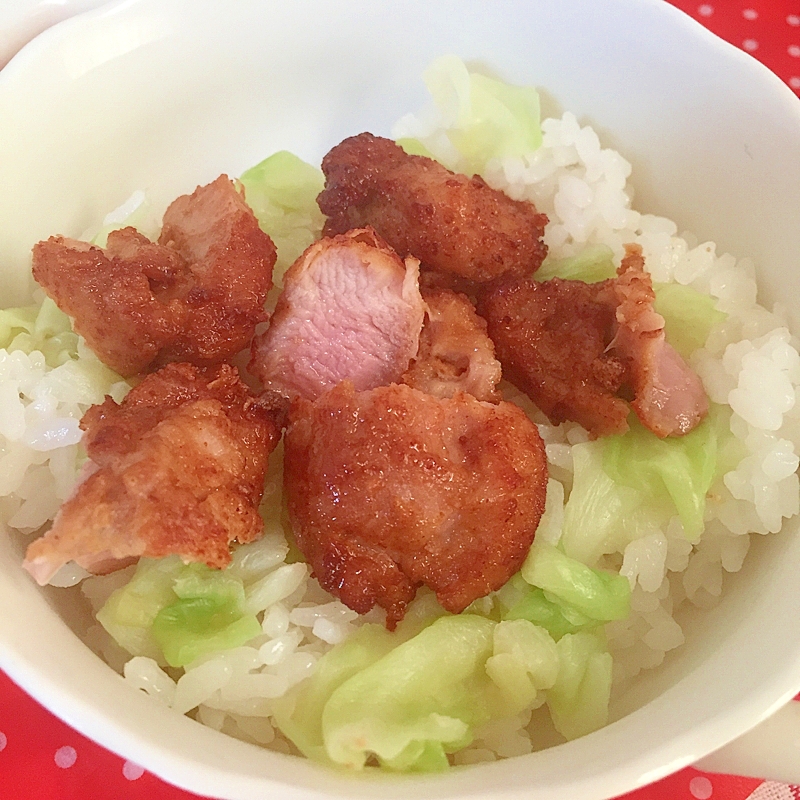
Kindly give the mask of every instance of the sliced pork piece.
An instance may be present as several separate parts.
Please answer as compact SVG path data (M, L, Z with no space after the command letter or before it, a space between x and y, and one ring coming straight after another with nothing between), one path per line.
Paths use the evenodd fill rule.
M111 398L88 410L81 422L90 463L84 480L60 510L50 531L29 546L23 566L43 585L69 560L93 572L117 570L139 556L155 558L173 554L217 568L229 564L231 542L248 542L260 537L263 527L257 509L262 495L268 457L279 440L281 429L272 410L254 397L231 366L224 365L204 371L188 364L171 364L145 378L118 406Z
M74 318L74 327L105 363L124 376L132 376L171 361L187 361L201 366L219 363L232 357L250 342L257 324L266 319L263 306L272 283L272 271L277 252L239 192L225 175L212 183L174 201L166 211L159 243L153 243L130 227L109 234L106 249L56 235L33 248L33 275L62 310Z
M418 283L418 260L411 258L402 259L371 229L359 229L316 242L307 249L285 274L284 287L267 331L254 339L250 368L267 389L292 397L297 394L313 400L343 380L350 380L359 391L398 380L417 351L425 310Z
M485 282L506 274L519 276L532 273L540 266L548 251L542 239L547 219L531 203L516 201L490 187L478 176L471 178L453 173L431 159L407 154L391 140L364 133L342 141L323 158L322 167L327 184L318 198L319 207L328 218L324 230L326 234L341 233L352 228L370 225L402 256L412 255L421 260L423 267L477 282Z
M618 327L613 343L614 350L626 358L630 366L629 382L633 395L632 407L643 424L659 437L685 434L694 428L708 414L708 399L699 376L689 367L677 351L666 341L663 318L653 310L654 295L649 274L645 272L641 248L637 245L628 245L618 276L611 285L617 302L616 317Z
M504 402L495 405L479 401L464 392L443 400L403 385L392 385L358 393L347 381L313 402L299 399L293 403L285 440L285 487L294 537L322 586L360 614L377 605L387 610L387 624L391 629L402 618L418 587L425 584L434 590L440 603L450 612L461 612L473 601L500 587L518 570L529 549L544 508L547 474L544 446L536 427L517 406Z
M464 391L481 400L497 403L501 399L497 387L502 375L501 365L495 357L494 346L486 331L486 322L478 315L467 296L444 289L427 289L421 293L427 307L426 321L421 333L418 352L402 379L403 383L438 397L452 397L457 391Z
M478 306L487 323L506 377L526 393L555 424L571 419L580 423L595 437L627 431L628 400L643 424L660 437L685 434L703 420L709 405L699 378L665 340L664 319L653 310L654 293L639 245L628 245L616 278L594 284L556 279L539 283L532 280L511 280L499 283L485 291Z

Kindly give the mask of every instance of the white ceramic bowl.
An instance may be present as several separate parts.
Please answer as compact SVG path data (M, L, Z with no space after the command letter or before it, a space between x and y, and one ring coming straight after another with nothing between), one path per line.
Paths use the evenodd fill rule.
M709 34L662 0L241 0L228 4L197 0L128 0L50 28L0 72L0 296L6 305L22 302L30 291L29 254L33 243L55 232L76 236L141 187L160 204L224 172L234 175L281 147L314 161L342 137L364 130L387 134L396 117L424 102L421 71L435 57L448 51L484 63L506 80L545 88L550 110L560 106L591 122L632 161L639 208L659 212L738 255L751 255L758 265L763 303L800 296L800 102L764 67ZM800 690L800 537L794 523L780 534L759 540L718 608L693 620L684 647L639 683L614 715L621 718L597 733L532 756L426 777L353 777L246 745L171 713L129 687L81 643L72 630L86 623L68 591L40 591L20 568L21 544L0 538L0 666L49 708L86 734L169 781L196 792L224 798L527 798L609 798L699 759L753 727Z
M101 6L107 0L4 0L0 7L0 69L26 43L48 27L81 12Z

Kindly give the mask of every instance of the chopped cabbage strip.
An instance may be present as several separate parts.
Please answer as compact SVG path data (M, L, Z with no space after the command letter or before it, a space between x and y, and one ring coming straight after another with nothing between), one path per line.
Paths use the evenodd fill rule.
M559 659L558 677L547 695L547 703L556 729L569 740L585 735L604 726L608 720L608 706L610 697L612 673L612 656L607 652L602 636L584 631L563 636L556 645Z
M178 555L156 560L141 559L133 577L125 586L114 592L97 615L97 619L122 648L136 656L146 656L173 667L186 666L201 655L240 646L261 632L261 627L255 616L245 612L245 592L243 582L224 571L215 570L201 564L183 564Z
M424 136L398 136L398 142L407 152L436 158L448 168L468 175L484 173L490 160L513 156L520 157L535 151L542 143L539 96L535 88L513 86L476 72L470 72L464 62L454 55L445 55L434 61L424 73L424 79L439 116L439 120L446 128L447 142L432 142Z
M629 431L622 435L609 437L604 441L603 470L615 484L635 490L645 505L665 507L678 514L688 539L694 541L701 535L704 525L706 495L719 471L718 456L721 441L732 437L728 424L728 416L721 407L715 405L710 409L708 417L691 432L683 436L660 439L634 420Z
M534 275L535 280L542 281L558 278L565 280L577 280L589 283L596 283L616 276L616 268L613 261L613 251L606 245L600 244L586 246L581 252L574 256L558 259L548 257Z
M542 590L545 599L553 599L562 605L562 614L568 621L570 609L578 612L577 623L587 618L603 621L608 621L626 618L630 612L630 587L627 579L621 575L594 569L566 555L556 547L547 543L534 541L528 556L522 566L521 574L527 583Z
M716 308L716 299L700 292L691 287L675 283L669 284L654 284L655 298L654 309L665 318L665 335L667 340L684 358L688 358L693 352L704 345L713 327L726 319L728 315Z
M316 203L316 198L324 187L324 176L320 169L309 164L288 151L278 151L241 175L240 182L245 191L245 199L255 214L263 231L268 234L276 246L278 255L273 274L273 282L280 286L284 271L321 235L324 218Z

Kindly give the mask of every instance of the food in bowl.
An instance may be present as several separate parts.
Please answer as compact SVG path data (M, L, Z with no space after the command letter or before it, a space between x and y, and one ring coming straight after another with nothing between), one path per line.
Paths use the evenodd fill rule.
M752 267L677 234L671 222L633 211L626 183L630 166L569 114L537 124L532 92L496 85L447 58L428 74L446 110L437 120L404 120L395 135L408 150L429 153L454 170L481 173L487 183L519 202L530 201L550 219L543 236L550 253L535 279L612 280L627 245L638 244L656 289L655 310L665 318L665 338L698 372L713 406L706 420L680 438L660 439L633 421L629 431L593 438L576 422L554 424L519 391L504 385L506 401L523 407L535 423L548 460L547 503L531 550L518 575L459 615L445 614L430 592L419 591L393 633L386 632L379 610L361 616L323 591L285 539L285 519L280 501L280 451L276 451L264 503L266 535L235 550L225 574L185 565L176 557L82 581L105 629L129 652L124 656L98 627L90 639L134 684L217 729L274 747L356 767L376 761L391 769L434 769L530 752L534 746L581 735L605 723L608 697L641 669L655 667L683 640L678 616L683 606L709 606L721 593L723 573L740 568L751 532L777 532L784 518L797 513L798 495L792 416L799 360L784 318L756 305ZM13 402L18 463L29 467L22 484L6 501L10 525L23 529L40 528L72 488L80 436L76 418L109 391L120 400L126 386L90 356L49 302L37 310L9 312L9 370L28 401ZM314 210L315 173L290 160L312 188L298 208L281 208L283 220L304 216L316 237L323 221ZM242 176L247 200L257 207L260 168ZM775 389L763 396L764 375ZM60 583L79 576L60 574Z

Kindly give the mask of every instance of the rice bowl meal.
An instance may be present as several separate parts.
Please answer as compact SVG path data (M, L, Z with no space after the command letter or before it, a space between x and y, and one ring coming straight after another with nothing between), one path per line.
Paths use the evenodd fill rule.
M707 205L717 190L692 176L689 127L684 165L672 150L671 131L639 139L656 107L640 92L629 136L614 135L624 101L608 94L588 104L547 62L563 60L535 33L542 75L510 56L481 60L468 31L434 45L426 29L361 110L330 116L343 74L361 80L344 58L309 96L281 76L238 10L219 28L202 6L196 29L242 44L219 75L251 56L261 65L223 90L205 76L220 113L196 139L186 133L209 108L202 79L189 88L175 135L158 120L176 96L156 85L145 116L154 138L117 162L98 147L98 175L81 179L73 200L60 193L75 168L62 158L46 225L23 222L3 252L5 310L0 311L0 515L5 527L6 606L25 596L36 607L41 643L15 644L17 622L0 622L0 662L22 685L85 733L184 788L234 798L286 791L288 796L611 796L690 762L746 730L794 692L785 669L779 693L762 660L789 664L792 594L787 590L800 496L796 397L800 368L792 294L778 227L753 203L753 219L771 233L769 247L738 217L739 199ZM64 61L89 101L104 78L84 49ZM141 0L94 16L110 29L159 9ZM557 28L580 9L542 3L538 23ZM59 691L87 676L96 694L60 702ZM266 79L264 109L288 109L280 120L248 112ZM147 53L136 45L124 79L136 83ZM144 117L120 108L132 144ZM168 58L191 62L195 31ZM750 157L763 164L762 142L741 133ZM327 43L323 10L306 33ZM58 674L46 672L53 646L66 655ZM277 56L282 18L264 32ZM678 189L659 196L673 161ZM719 231L719 246L684 229Z
M391 353L374 352L379 376L364 375L364 360L321 380L318 353L303 354L314 332L279 329L299 293L300 269L312 272L334 167L324 174L288 153L277 153L241 176L244 197L277 247L275 280L291 265L268 333L257 336L251 366L264 386L286 396L329 399L322 420L371 391L395 392L385 402L422 403L401 381L444 398L466 389L492 410L500 404L522 407L539 433L546 468L514 496L520 472L503 491L533 505L526 511L523 528L537 531L520 556L504 555L514 567L461 602L429 568L411 573L413 585L401 601L376 577L378 587L348 589L348 557L331 578L332 549L321 554L301 526L315 513L291 481L312 481L315 447L347 451L350 428L322 428L322 443L299 449L297 399L286 445L276 448L281 429L263 434L273 439L262 499L260 485L252 489L261 517L244 533L237 521L215 557L199 545L193 557L176 544L131 544L129 526L192 526L118 498L119 490L86 488L104 471L121 424L144 443L148 428L115 416L134 397L148 409L153 395L220 398L198 376L169 366L186 359L202 365L229 360L249 342L231 335L223 356L209 355L207 343L176 347L159 357L152 333L126 331L113 285L101 291L99 314L117 316L119 329L132 345L107 345L113 335L81 317L81 255L110 247L126 231L139 229L137 242L166 241L141 191L87 235L95 247L53 238L34 249L34 275L71 315L108 364L134 378L126 380L97 358L67 316L39 293L39 304L3 311L3 520L28 535L47 527L58 514L56 533L29 545L26 567L40 582L80 588L98 616L84 640L130 683L180 713L235 738L359 770L367 765L424 771L513 757L581 736L607 724L610 696L623 693L640 671L654 669L682 645L685 616L716 604L725 590L725 575L741 569L753 535L775 533L800 510L797 390L800 358L785 309L756 303L755 265L679 231L673 221L635 210L626 159L570 114L540 120L535 90L514 87L470 71L453 55L428 67L426 82L436 102L420 114L402 117L392 137L408 152L436 160L453 173L479 176L495 191L546 216L542 239L547 256L529 288L613 285L637 254L655 290L652 307L672 349L708 398L689 424L654 433L655 424L632 398L640 423L627 406L625 390L602 389L615 410L601 421L576 400L586 381L572 385L555 401L529 382L503 341L506 300L491 288L471 286L462 272L452 286L478 297L478 311L487 318L493 343L465 368L454 342L428 341L436 381L405 369L422 363L422 315L445 328L451 311L436 310L442 290L424 295L427 301L396 319L408 321L411 343L397 346L403 321L394 321ZM150 476L143 491L122 471L122 486L181 511L182 481L160 462L165 449L133 450ZM335 528L350 501L383 519L394 505L371 507L364 488L392 483L380 466L380 484L345 477L333 500L339 510L313 524ZM350 313L346 298L325 299L341 276L323 277L312 287L339 315ZM379 240L393 224L374 210L342 230L375 224ZM327 319L328 336L358 337L358 327L342 333ZM170 418L149 410L146 425L164 426ZM419 261L402 274L417 289ZM163 220L183 236L172 205ZM153 357L168 365L144 380ZM422 244L407 249L431 268ZM61 275L59 260L70 250L70 273ZM487 491L480 474L467 492ZM602 342L602 359L619 344ZM444 399L423 413L434 419Z

